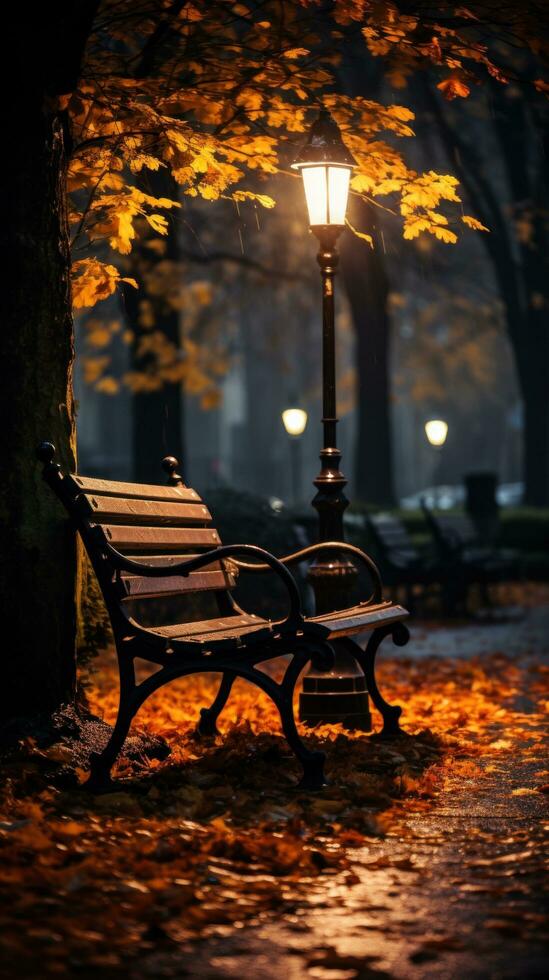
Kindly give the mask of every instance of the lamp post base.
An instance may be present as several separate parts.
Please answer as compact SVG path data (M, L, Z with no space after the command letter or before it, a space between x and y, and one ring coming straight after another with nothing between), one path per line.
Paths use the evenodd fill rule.
M331 643L335 655L334 667L328 672L318 672L312 668L305 674L299 702L299 720L308 726L321 724L340 724L344 729L366 732L373 730L369 704L369 697L363 672L344 643L334 639ZM328 613L335 609L344 609L350 605L356 589L357 569L350 560L335 557L315 560L309 568L308 578L314 592L316 613ZM333 496L333 490L337 488L334 482L316 496L314 505L325 509L327 494L332 493L328 500L335 514L346 502L342 493ZM325 538L342 539L342 524L330 534L325 533Z
M337 666L331 671L323 674L311 671L305 675L299 701L299 716L301 721L308 726L315 726L319 724L340 724L344 729L366 732L373 730L365 679L363 673L351 674L338 672ZM348 654L345 658L344 670L348 671L351 659Z

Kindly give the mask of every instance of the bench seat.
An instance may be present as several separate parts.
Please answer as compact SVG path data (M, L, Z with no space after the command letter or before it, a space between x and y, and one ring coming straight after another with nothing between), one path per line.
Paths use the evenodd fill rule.
M266 634L280 634L279 624L252 614L245 614L216 619L149 628L148 632L177 641L193 642L203 644L211 644L255 633L254 640L259 640ZM408 614L404 608L389 601L374 605L357 605L344 610L305 618L306 625L315 624L318 628L318 633L328 639L363 633L384 625L404 620Z

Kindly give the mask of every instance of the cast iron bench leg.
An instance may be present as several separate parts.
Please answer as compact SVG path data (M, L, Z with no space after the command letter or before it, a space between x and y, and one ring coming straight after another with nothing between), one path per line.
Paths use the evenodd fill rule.
M301 740L295 723L293 707L293 697L295 685L301 672L311 658L307 655L293 654L282 680L279 684L266 674L252 667L246 668L239 667L238 674L254 683L267 693L277 708L280 717L282 730L288 744L303 768L303 775L299 784L300 789L319 790L325 785L324 768L325 756L323 752L309 750Z
M86 788L94 792L107 789L113 784L109 773L126 739L133 719L139 707L134 697L136 689L135 678L135 671L133 657L119 656L120 690L119 705L117 717L113 731L107 744L101 753L93 753L90 757L90 775L85 784Z
M217 716L226 702L232 684L238 675L262 689L271 699L279 712L283 732L287 742L301 764L304 772L299 787L313 790L320 789L325 785L324 770L325 753L307 750L297 731L293 713L293 692L301 671L311 658L306 655L294 654L281 683L277 683L269 676L252 665L241 664L233 671L225 671L218 694L210 709L203 709L210 724L213 718L207 714L215 710ZM119 662L120 668L120 702L117 720L109 741L101 754L94 754L90 760L91 772L85 787L94 792L104 791L112 785L110 771L126 739L132 720L143 703L154 691L180 677L200 672L200 667L177 665L163 668L136 685L132 658L121 657Z
M300 788L315 790L321 789L326 783L324 773L325 753L318 751L309 751L299 737L295 721L293 706L294 689L301 672L307 661L295 655L287 668L280 687L282 696L280 705L278 705L283 731L288 743L301 763L303 770L303 776L300 782Z
M378 649L385 636L391 635L396 646L403 646L409 641L409 631L401 622L373 630L364 651L358 644L351 640L346 641L353 656L357 661L364 672L368 692L374 705L383 717L383 727L380 735L384 738L390 738L405 734L399 724L399 719L403 709L397 705L390 705L383 697L378 687L375 675L375 662Z
M214 736L219 735L216 723L219 716L225 706L237 675L225 672L215 699L209 708L202 708L200 711L200 719L197 726L198 733L203 736Z

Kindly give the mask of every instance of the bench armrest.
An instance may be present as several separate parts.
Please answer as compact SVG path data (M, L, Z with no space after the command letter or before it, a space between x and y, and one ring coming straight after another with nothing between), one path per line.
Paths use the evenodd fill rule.
M309 546L299 551L277 559L283 566L301 562L320 551L330 551L347 552L357 557L367 568L373 581L374 591L365 603L375 603L382 600L382 585L381 576L376 564L368 555L356 546L343 542L321 542ZM269 571L270 567L267 563L255 564L235 560L235 566L244 571Z
M231 558L237 554L244 554L261 560L260 564L249 563L245 566L251 570L262 566L276 572L286 585L291 609L282 624L296 626L303 624L303 615L299 591L291 573L280 560L259 546L238 544L221 546L186 561L165 565L150 565L128 558L103 539L100 546L116 570L132 572L143 576L162 577L173 575L185 576L216 560Z

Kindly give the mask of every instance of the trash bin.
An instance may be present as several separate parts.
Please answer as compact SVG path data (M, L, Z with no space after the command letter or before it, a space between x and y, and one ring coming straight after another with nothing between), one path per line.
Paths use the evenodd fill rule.
M485 545L494 545L498 532L498 521L499 509L496 497L497 483L497 474L490 472L468 473L464 478L466 493L465 507L475 525L481 543Z

